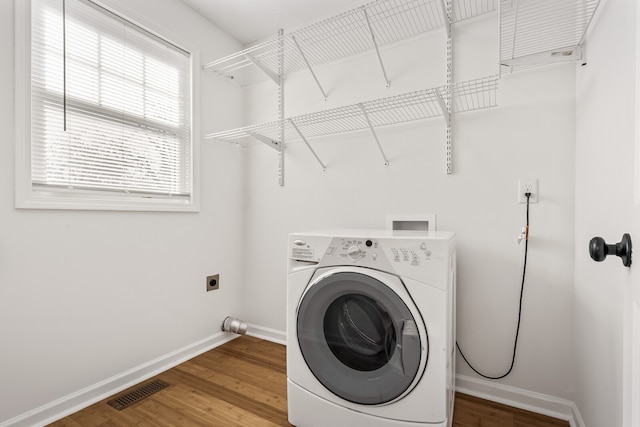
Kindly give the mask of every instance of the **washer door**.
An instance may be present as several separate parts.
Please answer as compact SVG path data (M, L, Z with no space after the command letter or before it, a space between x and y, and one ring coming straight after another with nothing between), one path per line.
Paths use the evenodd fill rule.
M408 390L419 373L423 347L427 350L427 342L421 342L416 320L402 298L387 285L363 269L357 271L335 271L323 274L311 281L298 306L297 319L297 334L301 352L308 367L315 376L329 391L350 402L369 405L382 404L398 398ZM392 281L397 290L404 287L396 276L382 275L377 271L375 275L388 282Z

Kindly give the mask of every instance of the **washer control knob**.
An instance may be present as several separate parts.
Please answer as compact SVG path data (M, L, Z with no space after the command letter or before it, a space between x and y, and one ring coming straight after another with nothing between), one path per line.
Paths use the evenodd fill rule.
M354 259L358 259L361 258L362 254L362 250L357 246L351 246L348 250L347 252L350 257Z
M426 250L427 248L427 246L425 242L422 242L420 246L421 251L422 250Z

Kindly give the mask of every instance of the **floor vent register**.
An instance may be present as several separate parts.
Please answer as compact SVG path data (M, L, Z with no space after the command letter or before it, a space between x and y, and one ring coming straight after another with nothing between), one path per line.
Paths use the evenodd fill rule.
M109 405L118 410L122 410L136 403L169 386L170 384L160 380L156 380L141 386L127 393L113 399L107 402Z

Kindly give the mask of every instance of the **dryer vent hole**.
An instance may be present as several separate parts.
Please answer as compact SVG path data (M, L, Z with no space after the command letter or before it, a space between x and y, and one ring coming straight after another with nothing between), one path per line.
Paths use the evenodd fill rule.
M206 292L219 289L220 281L219 274L214 274L216 275L207 276L206 279Z

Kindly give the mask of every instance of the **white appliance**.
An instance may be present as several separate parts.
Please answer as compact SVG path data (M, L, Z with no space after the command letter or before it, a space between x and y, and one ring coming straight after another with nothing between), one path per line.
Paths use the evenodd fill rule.
M287 372L289 422L298 427L390 427L411 426L450 427L452 422L454 393L455 309L455 237L453 233L380 230L336 230L323 232L297 233L289 235L287 293Z

